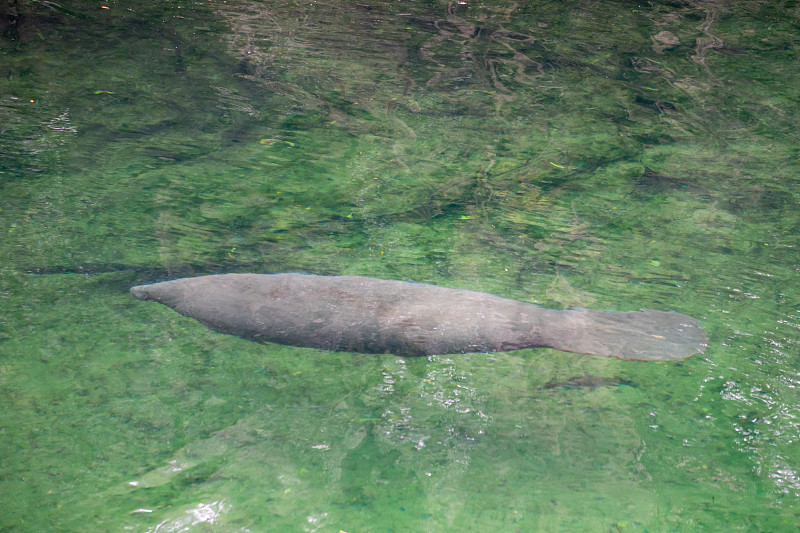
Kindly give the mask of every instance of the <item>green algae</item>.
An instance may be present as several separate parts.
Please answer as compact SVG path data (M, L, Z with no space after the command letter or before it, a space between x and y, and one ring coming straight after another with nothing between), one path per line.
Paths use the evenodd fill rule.
M141 4L134 10L76 2L65 12L38 1L18 5L27 22L4 30L0 152L0 388L8 403L0 419L3 528L12 531L155 530L158 524L195 528L332 531L573 530L664 531L791 529L797 518L797 236L796 26L800 13L794 3L596 3L504 4L262 3L229 1L223 4ZM474 289L555 307L674 309L701 318L712 337L706 354L678 364L640 364L580 357L547 350L409 360L252 345L129 298L128 286L170 277L228 271L290 271L368 275ZM583 374L625 380L635 388L542 389Z

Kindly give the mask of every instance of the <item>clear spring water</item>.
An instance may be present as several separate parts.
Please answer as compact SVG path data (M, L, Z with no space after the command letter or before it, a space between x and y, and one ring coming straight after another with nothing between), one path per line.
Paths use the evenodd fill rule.
M797 121L800 7L793 2L342 2L76 2L11 2L0 23L0 442L0 529L11 531L265 531L376 532L431 531L793 531L800 519L800 350L800 192ZM698 317L711 335L708 350L681 363L638 363L541 350L408 359L257 345L215 333L161 306L136 301L126 292L131 285L206 273L287 271L364 275L473 289L558 308L669 309Z

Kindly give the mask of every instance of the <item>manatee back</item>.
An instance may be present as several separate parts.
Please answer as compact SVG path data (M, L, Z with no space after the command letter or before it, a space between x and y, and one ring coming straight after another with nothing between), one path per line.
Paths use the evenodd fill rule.
M426 284L352 276L322 276L288 273L284 274L224 274L181 279L132 288L131 293L138 298L158 301L218 332L235 335L256 341L341 351L419 356L438 354L504 350L532 346L529 327L519 316L519 308L539 309L533 305L472 291L446 288Z

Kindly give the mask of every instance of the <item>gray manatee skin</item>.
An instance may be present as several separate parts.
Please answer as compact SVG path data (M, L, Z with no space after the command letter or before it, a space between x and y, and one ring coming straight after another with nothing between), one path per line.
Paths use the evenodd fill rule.
M217 332L239 336L250 340L335 351L416 356L478 352L498 352L537 347L549 347L564 351L639 360L680 360L702 351L706 345L706 334L695 319L678 313L647 310L632 312L611 312L591 310L554 310L489 294L418 283L350 276L322 276L284 272L280 274L223 274L180 279L133 287L130 293L139 300L154 300L198 321Z

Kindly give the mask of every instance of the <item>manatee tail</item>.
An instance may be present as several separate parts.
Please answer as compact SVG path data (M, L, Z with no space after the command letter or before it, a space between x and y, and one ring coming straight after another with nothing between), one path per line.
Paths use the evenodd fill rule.
M707 345L706 333L695 319L679 313L650 310L645 309L637 312L609 312L584 309L566 311L565 329L552 333L553 337L547 345L565 351L615 357L622 359L648 361L662 361L681 360L697 353L702 353Z

